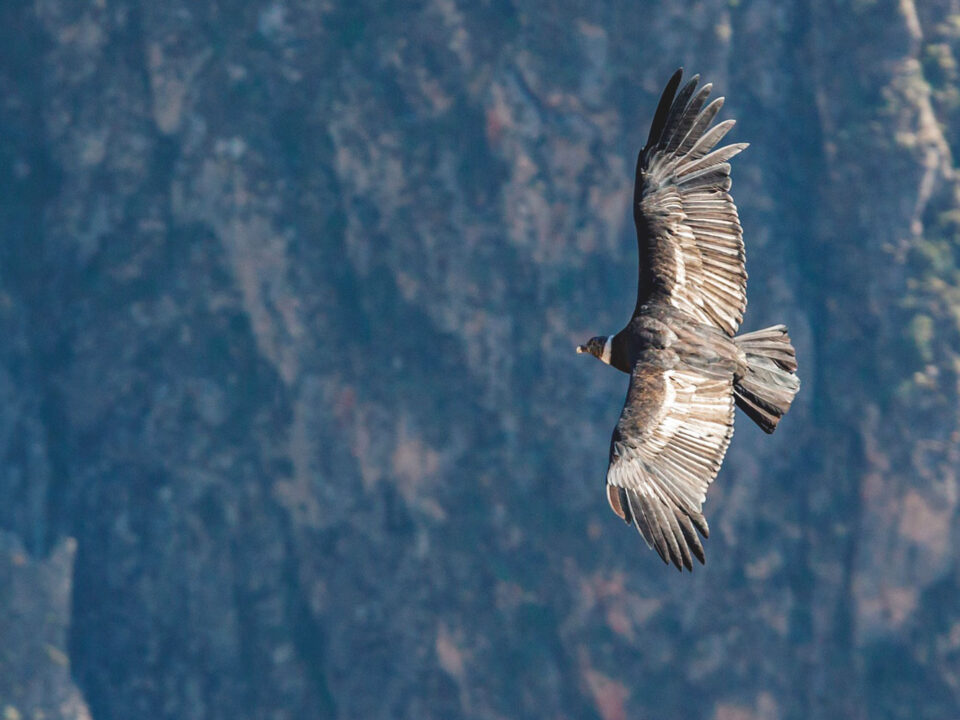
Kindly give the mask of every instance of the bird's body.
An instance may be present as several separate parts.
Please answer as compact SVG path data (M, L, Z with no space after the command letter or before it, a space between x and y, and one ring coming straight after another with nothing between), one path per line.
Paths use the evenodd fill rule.
M677 92L682 72L676 71L661 97L646 145L638 156L633 208L639 248L638 300L629 323L616 335L593 338L579 349L632 376L627 398L612 437L606 482L609 505L625 521L634 525L665 562L692 569L692 557L705 561L698 533L707 538L709 529L701 511L708 485L717 474L733 432L734 405L739 406L767 432L773 432L799 388L794 350L784 325L736 336L746 305L746 277L741 225L731 196L728 160L747 146L739 143L712 150L734 123L729 120L710 127L723 98L706 105L710 85L696 91L697 77Z
M629 374L636 363L664 357L664 353L675 353L679 351L692 359L699 353L707 353L725 357L731 353L736 356L736 346L729 336L712 326L700 322L689 314L665 304L643 305L625 328L612 337L610 366Z

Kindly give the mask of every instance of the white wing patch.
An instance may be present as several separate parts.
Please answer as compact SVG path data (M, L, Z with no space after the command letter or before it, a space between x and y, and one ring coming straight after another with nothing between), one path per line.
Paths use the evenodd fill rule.
M659 371L662 388L660 408L644 428L626 426L624 419L633 400L660 389L649 384L653 378L635 370L624 412L618 425L619 441L615 442L607 477L607 484L623 489L630 515L649 546L655 549L665 561L671 561L678 566L690 567L691 554L703 560L702 548L693 529L698 529L705 537L709 531L701 511L708 487L718 472L732 435L734 406L731 377L725 380L709 378L692 369L683 368Z

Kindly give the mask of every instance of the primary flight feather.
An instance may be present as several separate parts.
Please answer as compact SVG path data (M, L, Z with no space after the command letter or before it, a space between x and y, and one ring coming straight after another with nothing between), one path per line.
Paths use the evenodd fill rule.
M647 142L637 158L633 208L639 251L638 298L629 324L616 335L595 337L576 349L631 375L626 401L611 440L606 483L608 502L615 513L636 529L665 562L692 570L692 558L705 562L701 538L710 534L702 509L708 487L717 474L732 435L735 403L766 432L773 433L799 388L795 353L784 325L737 336L746 305L746 274L742 228L730 191L730 160L748 145L741 143L716 148L735 121L713 122L724 101L722 97L707 103L711 84L698 89L698 75L681 87L682 70L676 71L659 100Z

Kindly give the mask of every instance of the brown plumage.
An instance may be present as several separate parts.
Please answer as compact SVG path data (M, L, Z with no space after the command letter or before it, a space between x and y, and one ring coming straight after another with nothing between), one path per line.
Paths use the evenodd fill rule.
M667 84L656 111L647 143L638 156L633 207L639 250L638 298L630 323L615 336L596 337L578 348L631 375L626 401L611 440L607 478L607 498L613 511L636 529L665 562L692 569L692 558L705 562L699 535L708 537L708 525L701 511L708 486L718 473L732 434L735 403L766 432L773 432L799 389L795 353L784 325L736 336L746 305L746 275L742 229L730 191L729 160L747 145L733 144L714 149L735 122L730 119L710 127L724 99L707 103L711 85L698 89L696 76L678 91L682 74L679 69Z

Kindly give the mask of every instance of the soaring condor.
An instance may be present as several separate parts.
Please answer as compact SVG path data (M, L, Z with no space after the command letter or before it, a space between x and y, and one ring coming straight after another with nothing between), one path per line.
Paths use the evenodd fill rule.
M745 253L737 209L730 194L730 159L747 146L742 143L715 148L736 121L712 122L723 103L723 97L707 103L711 84L698 88L698 75L680 88L682 69L671 77L658 104L647 141L637 159L633 207L639 253L638 300L628 325L615 335L595 337L576 349L631 375L626 401L611 439L606 484L608 501L614 512L628 524L632 523L666 563L691 570L693 556L704 564L704 553L698 534L708 538L708 525L701 511L707 490L719 470L733 432L735 403L768 434L773 432L799 389L795 351L783 324L737 336L746 304Z

